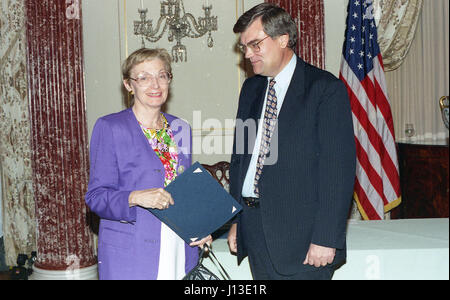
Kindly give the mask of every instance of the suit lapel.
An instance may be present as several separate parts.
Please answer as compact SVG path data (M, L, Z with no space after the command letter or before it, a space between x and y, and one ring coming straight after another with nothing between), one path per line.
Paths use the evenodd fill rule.
M163 171L163 166L161 161L150 145L146 137L143 133L138 121L135 116L131 108L129 108L125 111L129 112L126 115L127 123L131 133L133 140L136 141L136 151L142 153L141 159L145 159L146 162L151 162L151 166L159 166Z
M305 62L297 57L297 62L296 67L289 86L284 99L283 104L280 111L278 116L279 122L284 121L289 121L291 116L295 116L298 111L298 105L302 102L299 100L303 99L305 91L304 85L305 83L305 76L304 72L305 68Z
M249 110L248 109L248 114L246 114L245 118L250 119L257 121L259 120L263 107L265 93L267 86L267 78L261 76L250 93L254 96L250 99L248 106Z
M249 99L240 116L244 122L250 119L254 121L256 126L255 130L259 129L258 128L258 123L262 112L264 100L265 92L268 84L267 77L258 76L258 80L246 91L249 95L243 99ZM247 170L251 159L255 143L255 140L257 132L249 135L249 131L246 131L244 140L248 142L244 147L244 153L242 162L243 170ZM245 173L241 174L245 177ZM243 177L241 183L244 179Z

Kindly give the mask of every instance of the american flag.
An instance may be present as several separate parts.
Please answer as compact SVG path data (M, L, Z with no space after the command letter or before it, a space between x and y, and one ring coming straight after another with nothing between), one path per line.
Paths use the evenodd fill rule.
M365 220L377 220L384 219L384 213L400 204L401 199L398 163L392 115L388 99L381 53L377 40L377 30L374 18L373 0L349 0L347 27L340 73L340 79L346 84L351 104L357 152L357 164L354 196L361 214Z

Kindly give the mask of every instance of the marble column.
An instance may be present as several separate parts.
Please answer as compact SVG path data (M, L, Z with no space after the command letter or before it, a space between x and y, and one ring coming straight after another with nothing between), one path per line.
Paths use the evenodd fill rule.
M34 266L33 278L38 279L81 279L96 278L96 262L93 235L88 223L87 210L84 200L88 178L88 140L85 103L83 57L81 10L81 0L62 1L58 0L25 0L26 17L28 94L30 116L33 177L37 225L37 259Z

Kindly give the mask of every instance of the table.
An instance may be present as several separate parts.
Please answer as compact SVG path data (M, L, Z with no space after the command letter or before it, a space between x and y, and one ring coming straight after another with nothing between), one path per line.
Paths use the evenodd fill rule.
M449 280L449 219L444 217L439 219L410 219L375 221L369 221L349 220L347 238L347 262L335 272L333 280L346 280L350 279L361 280L379 279L386 280L397 280L440 279ZM247 257L238 267L236 256L230 254L225 236L213 241L213 251L232 279L237 280L247 280L252 279ZM215 273L216 269L209 259L204 259L205 265Z

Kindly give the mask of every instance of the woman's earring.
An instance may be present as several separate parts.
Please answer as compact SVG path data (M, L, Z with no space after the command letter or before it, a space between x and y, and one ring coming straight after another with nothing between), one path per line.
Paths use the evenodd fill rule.
M129 91L130 95L134 95L134 91L132 90Z

